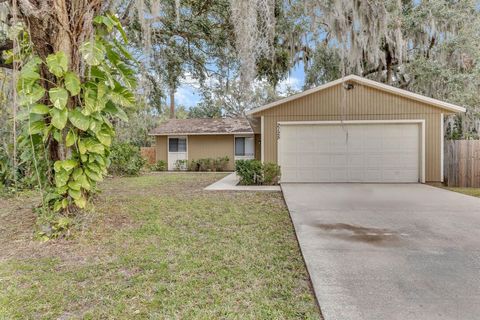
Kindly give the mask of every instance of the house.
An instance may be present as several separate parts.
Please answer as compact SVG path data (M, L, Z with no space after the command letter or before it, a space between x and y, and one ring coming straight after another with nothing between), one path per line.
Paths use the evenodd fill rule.
M256 135L254 131L255 124L250 122L246 117L239 118L192 119L171 119L152 131L150 135L155 136L156 159L167 161L169 170L175 170L177 160L185 160L189 161L205 158L215 158L228 156L229 160L227 170L234 170L234 161L242 159L260 159L260 139L259 128Z
M265 162L277 163L281 166L282 182L381 182L385 183L402 182L443 182L444 116L465 112L464 108L353 75L346 77L254 109L248 112L249 122L245 119L210 119L172 120L151 133L157 136L157 159L168 159L169 165L183 152L182 158L229 156L234 160L243 157L260 159Z

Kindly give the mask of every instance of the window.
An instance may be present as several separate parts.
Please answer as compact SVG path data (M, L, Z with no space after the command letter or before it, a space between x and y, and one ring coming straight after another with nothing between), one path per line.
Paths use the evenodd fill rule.
M235 156L239 156L244 157L244 156L253 157L254 155L254 145L253 138L247 137L235 137Z
M244 156L245 154L245 138L243 137L236 137L235 140L235 155L238 156Z
M169 138L169 152L186 152L186 138Z

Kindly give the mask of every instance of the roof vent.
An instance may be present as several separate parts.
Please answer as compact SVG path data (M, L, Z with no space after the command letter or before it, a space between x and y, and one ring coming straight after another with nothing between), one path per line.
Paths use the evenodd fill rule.
M349 90L355 89L353 88L355 87L353 82L347 82L343 84L344 89L348 91Z

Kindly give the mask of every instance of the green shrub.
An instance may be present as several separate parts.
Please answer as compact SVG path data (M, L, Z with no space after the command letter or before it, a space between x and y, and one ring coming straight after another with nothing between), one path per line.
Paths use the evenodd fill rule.
M199 171L199 165L198 161L194 160L192 160L188 165L188 171Z
M240 184L245 185L271 185L278 184L280 177L280 168L277 164L273 163L266 163L262 164L260 160L237 160L235 164L235 170L240 179Z
M199 165L199 171L213 171L212 168L213 163L213 159L209 158L203 158L205 159L200 159L197 161Z
M163 160L158 160L153 166L152 170L155 171L166 171L168 168L167 162Z
M229 161L229 157L227 156L223 157L220 157L215 159L214 162L215 171L225 171L227 168Z
M124 176L124 175L131 176L138 175L140 171L146 162L141 156L139 148L128 143L114 143L111 148L111 152L109 158L111 163L109 169L109 174Z
M270 185L277 185L280 180L281 173L280 170L280 166L274 163L264 163L263 166L263 184Z
M207 172L214 171L226 171L229 160L229 156L224 156L226 157L219 157L215 159L211 158L204 158L196 160L192 160L188 165L188 170L191 171L209 171Z
M175 171L180 171L187 170L188 162L188 160L176 160L175 165Z
M257 160L237 160L235 164L235 170L237 174L240 178L240 184L244 185L248 185L261 184L262 182L262 165L261 161Z

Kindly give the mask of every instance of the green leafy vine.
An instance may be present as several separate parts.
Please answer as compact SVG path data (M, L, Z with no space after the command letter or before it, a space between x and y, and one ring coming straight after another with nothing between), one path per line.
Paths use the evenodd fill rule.
M97 182L101 181L107 172L111 142L115 134L112 122L114 117L127 122L127 117L122 108L133 106L135 99L133 92L136 82L132 64L134 60L125 47L127 40L125 33L119 21L114 15L107 15L95 17L95 37L81 45L80 52L84 63L87 67L84 73L76 72L69 68L68 58L65 53L60 51L49 55L43 60L32 53L26 63L22 65L17 85L19 104L25 108L28 127L28 134L45 145L53 138L63 150L62 158L54 162L54 172L51 187L45 197L44 202L48 208L54 211L69 211L76 207L84 209ZM54 83L41 75L43 66L53 75ZM119 40L115 39L115 32L120 35Z

